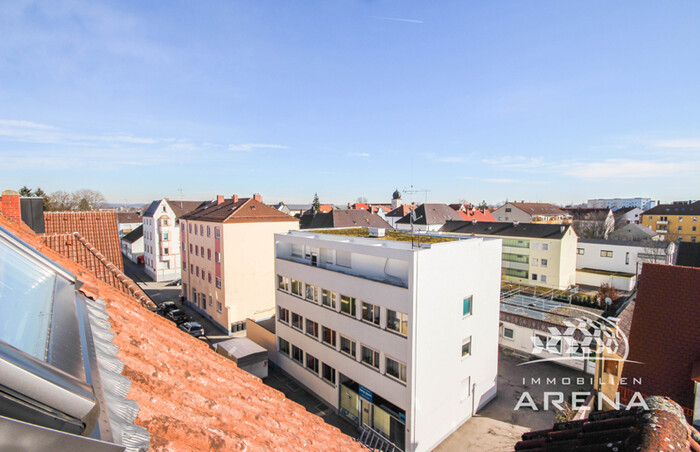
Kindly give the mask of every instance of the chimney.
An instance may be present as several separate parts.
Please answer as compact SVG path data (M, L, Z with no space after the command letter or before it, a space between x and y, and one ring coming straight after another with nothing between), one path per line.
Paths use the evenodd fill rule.
M218 205L222 204L224 200L224 196L222 195L217 195L216 202L217 206Z
M255 201L262 202L261 194L255 194L254 193L253 198Z
M235 194L231 196L233 197L232 198L233 202L238 202L238 196L239 195Z
M21 216L20 197L19 193L13 190L4 190L0 199L0 213L12 222L19 223L21 222Z

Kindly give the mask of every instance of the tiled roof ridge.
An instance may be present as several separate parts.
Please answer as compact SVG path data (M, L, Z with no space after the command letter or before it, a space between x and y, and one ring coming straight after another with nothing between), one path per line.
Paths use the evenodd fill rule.
M124 289L144 306L148 308L155 308L155 305L135 282L129 278L122 272L94 246L84 237L78 232L73 232L72 235L91 253L97 258L100 263L106 267L109 272L113 274L116 279L121 283Z

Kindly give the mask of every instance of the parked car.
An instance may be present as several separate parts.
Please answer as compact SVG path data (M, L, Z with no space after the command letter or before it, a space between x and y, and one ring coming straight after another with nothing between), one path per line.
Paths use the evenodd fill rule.
M204 331L202 325L197 322L185 322L178 325L178 327L187 333L195 337L199 337L204 335Z
M174 281L173 281L167 284L167 286L180 286L181 284L181 279L179 279Z
M166 314L171 311L177 309L178 309L176 304L172 301L168 301L161 303L159 306L159 310Z
M174 321L178 324L183 323L189 320L189 318L184 312L179 309L175 309L173 310L172 310L167 313L167 317Z

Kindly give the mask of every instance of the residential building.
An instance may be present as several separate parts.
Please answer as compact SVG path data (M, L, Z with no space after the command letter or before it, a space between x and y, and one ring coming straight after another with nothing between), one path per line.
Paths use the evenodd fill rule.
M140 225L121 238L121 242L122 254L131 261L138 264L143 264L144 256L143 226Z
M502 222L536 223L541 224L560 224L571 223L571 216L561 209L551 204L545 203L525 203L524 201L519 203L513 202L508 202L491 213L497 221Z
M10 388L23 399L20 405L5 397L0 405L2 431L2 445L5 450L50 450L54 452L136 450L185 451L207 449L218 450L359 451L366 450L356 441L238 367L234 363L215 354L207 344L184 333L171 322L151 311L154 307L146 296L123 291L128 287L139 288L125 276L108 283L96 277L91 270L43 244L43 240L25 226L9 220L0 214L0 255L5 265L0 266L0 313L4 322L0 331L1 365L12 372L0 371L0 384L5 395ZM102 257L102 264L115 272L115 265Z
M361 228L293 231L276 235L277 307L276 325L277 347L275 363L351 422L363 428L363 438L383 438L405 451L426 451L432 449L496 395L497 373L500 273L500 241L486 238L425 237L420 245L412 243L407 232Z
M462 216L445 204L422 204L413 210L414 213L409 213L394 223L396 229L420 232L438 231L447 221L452 221L463 220Z
M502 280L505 282L565 290L576 284L576 259L577 237L571 225L491 222L448 221L439 232L452 234L471 235L479 237L497 237L503 239L502 256Z
M142 224L142 220L141 216L139 212L116 212L119 235L120 239L135 229Z
M661 204L644 212L641 223L658 233L661 240L691 242L700 242L700 232L698 220L700 216L700 201L689 202L675 202L672 204Z
M500 346L529 359L541 359L556 358L555 363L593 374L596 366L589 360L590 352L583 331L576 330L573 337L564 335L570 325L576 325L579 319L597 321L603 312L597 309L582 307L525 294L513 294L503 298L500 307Z
M629 340L629 354L623 368L619 390L622 402L627 404L635 390L644 396L657 395L669 397L681 406L689 420L694 419L696 399L693 368L700 359L700 330L697 325L700 302L700 269L696 268L644 263L634 309Z
M604 282L620 290L630 291L634 288L643 263L673 264L676 247L674 243L655 241L637 242L578 238L576 259L577 277L577 284L598 287Z
M587 201L586 206L590 208L610 208L614 210L620 208L635 207L643 210L647 210L654 206L656 203L649 198L644 198L639 197L635 198L610 198L592 199Z
M182 253L182 291L186 300L191 306L226 332L234 332L245 329L245 318L258 319L273 316L275 307L274 268L274 234L298 228L298 220L263 203L260 195L256 194L253 198L246 198L217 196L216 201L180 217L180 249Z
M357 227L366 227L391 228L390 224L385 221L378 215L367 210L357 209L345 209L343 210L334 210L327 213L318 213L312 216L311 221L306 225L302 225L302 229L313 228L334 228Z
M614 217L615 215L615 223L616 229L623 225L630 224L639 224L641 221L641 217L644 211L644 210L637 207L621 207L623 208L613 209Z
M449 206L454 210L461 216L463 220L470 221L476 221L495 222L496 220L488 209L481 209L471 204L450 204Z
M615 228L615 218L612 209L608 208L592 208L570 207L565 207L561 209L571 216L573 227L578 237L583 238L596 238L607 239Z
M115 211L65 211L63 212L44 212L45 233L41 235L48 245L59 251L64 247L69 246L76 241L86 242L93 246L122 273L124 268L121 255L121 248ZM75 246L74 251L70 254L76 262L80 262L83 246Z
M144 257L144 271L155 281L171 281L180 279L181 271L180 235L179 220L182 216L206 204L204 201L172 201L167 198L153 201L146 210L143 215Z
M394 209L385 215L384 220L388 222L392 228L396 228L396 222L410 213L413 207L409 205L403 204L398 206Z
M638 241L659 240L659 235L647 227L640 224L630 223L618 228L610 234L609 239L611 240Z

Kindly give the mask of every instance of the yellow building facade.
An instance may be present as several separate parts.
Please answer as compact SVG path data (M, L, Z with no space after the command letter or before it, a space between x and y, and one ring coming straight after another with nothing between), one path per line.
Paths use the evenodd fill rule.
M642 224L647 227L658 233L660 240L675 242L675 241L694 242L700 241L700 200L693 203L687 202L659 205L645 212L642 217Z

